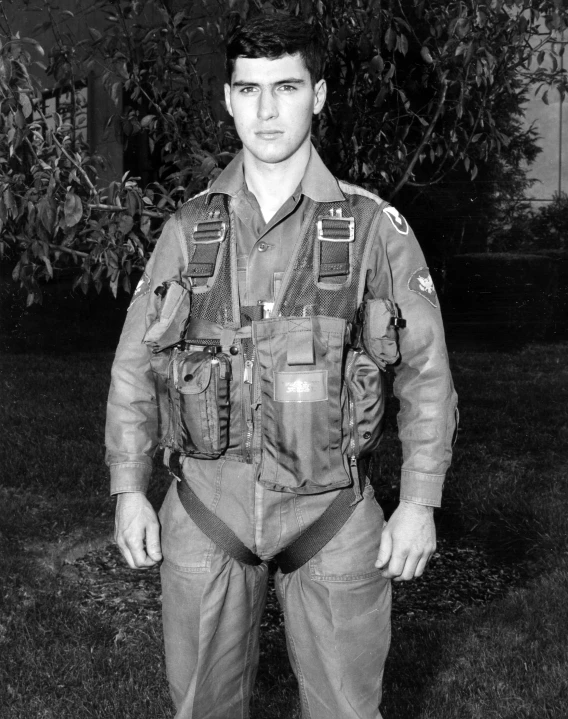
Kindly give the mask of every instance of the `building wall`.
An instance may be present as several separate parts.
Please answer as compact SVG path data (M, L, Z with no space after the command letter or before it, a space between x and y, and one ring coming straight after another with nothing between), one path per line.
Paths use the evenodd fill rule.
M534 164L530 167L529 176L537 180L531 189L527 192L527 196L535 206L542 205L552 200L555 194L561 192L568 193L568 106L566 98L562 99L556 90L549 90L548 95L548 106L542 99L542 89L537 97L535 88L526 107L525 120L526 126L534 125L540 136L539 144L542 149ZM568 43L568 32L558 36L559 42ZM568 60L559 59L560 66L568 64Z

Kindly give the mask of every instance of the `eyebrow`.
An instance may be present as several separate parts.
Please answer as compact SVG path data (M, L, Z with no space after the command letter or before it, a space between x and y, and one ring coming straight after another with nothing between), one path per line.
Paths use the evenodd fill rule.
M270 84L272 85L291 84L304 84L307 82L301 78L289 78L287 79L282 79ZM232 87L239 87L260 86L261 83L250 81L242 80L232 82Z

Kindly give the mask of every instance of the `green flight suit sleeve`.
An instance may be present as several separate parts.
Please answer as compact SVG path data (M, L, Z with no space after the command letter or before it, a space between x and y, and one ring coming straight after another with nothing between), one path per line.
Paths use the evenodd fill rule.
M373 297L391 297L407 325L399 330L400 361L395 365L394 393L400 402L398 427L403 453L400 499L424 505L440 506L444 479L451 460L453 438L456 430L457 398L452 382L439 303L422 251L413 233L402 216L390 206L382 211L377 237L372 248L367 272L367 293Z
M152 459L158 445L158 402L154 377L150 363L150 349L142 342L147 329L157 315L158 299L154 291L164 280L181 279L182 271L186 264L184 253L185 247L176 222L171 218L166 224L137 288L127 314L111 371L111 381L107 405L107 414L105 440L106 446L106 462L110 469L111 481L111 495L123 492L146 491L152 470Z

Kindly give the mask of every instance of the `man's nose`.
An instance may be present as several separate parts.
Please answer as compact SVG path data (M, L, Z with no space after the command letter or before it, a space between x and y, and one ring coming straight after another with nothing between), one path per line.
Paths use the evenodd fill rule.
M276 102L274 97L271 91L263 91L260 95L258 111L258 117L263 120L267 120L277 116L278 114Z

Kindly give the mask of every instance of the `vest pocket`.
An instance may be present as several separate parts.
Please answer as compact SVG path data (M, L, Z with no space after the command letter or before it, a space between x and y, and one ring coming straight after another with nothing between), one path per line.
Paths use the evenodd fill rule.
M222 353L212 354L202 351L180 350L176 348L173 353L168 372L168 395L170 406L170 436L167 444L175 451L198 458L211 459L217 458L228 448L229 439L231 362L227 355Z
M259 481L269 489L303 494L314 494L350 485L351 480L344 455L349 439L344 435L342 417L345 397L341 390L342 386L343 355L346 338L346 322L342 319L317 316L305 318L274 318L253 323L253 335L256 351L257 380L260 385L262 452Z
M375 362L364 351L349 349L347 355L345 366L345 388L348 395L348 411L345 416L349 423L349 432L350 440L349 457L361 458L377 450L382 435L385 400L384 393L384 378L383 374Z

